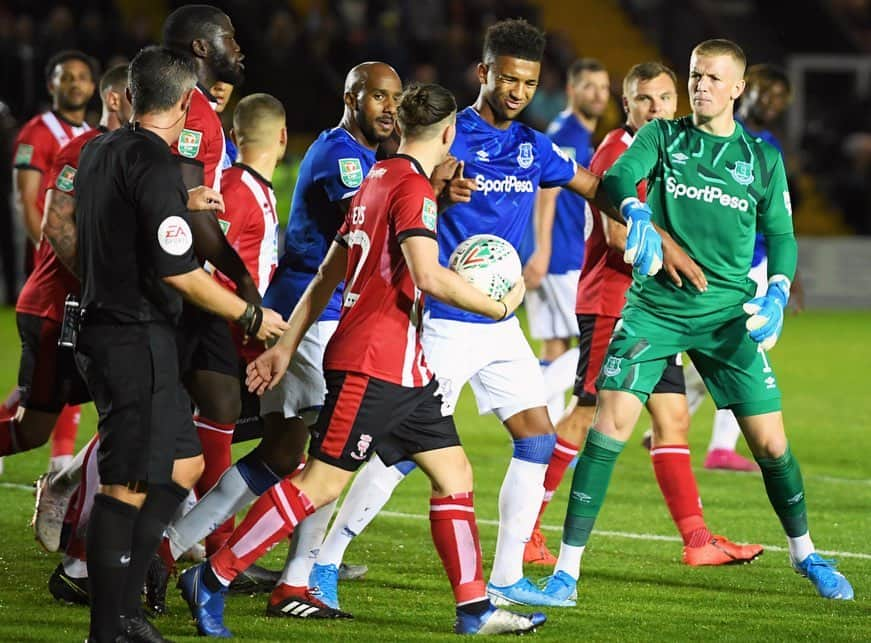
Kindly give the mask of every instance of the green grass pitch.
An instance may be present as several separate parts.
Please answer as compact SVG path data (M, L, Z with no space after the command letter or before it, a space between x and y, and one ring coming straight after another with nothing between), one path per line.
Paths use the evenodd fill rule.
M709 472L700 468L710 431L713 407L708 400L693 419L693 458L710 528L735 540L770 545L764 557L747 566L692 569L680 564L681 547L653 477L648 455L639 445L641 425L619 461L600 519L585 556L577 608L547 610L549 622L535 636L541 640L612 640L616 641L755 640L871 640L871 431L871 397L868 393L870 313L811 312L787 319L785 334L771 356L784 394L785 416L793 450L801 462L809 500L811 532L818 549L831 551L854 586L857 598L853 603L819 599L810 584L790 570L781 527L769 507L759 475ZM240 641L310 640L449 640L453 615L450 589L431 543L427 519L428 491L423 475L415 472L399 489L386 510L348 551L348 561L370 565L366 579L340 585L342 606L356 615L353 621L323 623L264 618L265 596L229 598L226 621ZM47 448L7 460L0 481L0 641L82 641L87 635L88 611L55 603L47 592L47 578L59 559L38 549L28 528L33 499L28 487L47 464ZM457 422L475 471L477 508L486 567L492 556L496 537L497 494L511 450L509 437L493 417L479 417L467 389L458 408ZM0 356L1 394L14 384L19 353L12 311L0 310L0 342L7 348ZM170 615L157 622L164 635L176 641L198 641L185 607L175 590L170 590ZM557 548L569 484L566 480L544 519L551 546ZM265 558L265 565L280 567L287 547L282 543ZM84 412L80 441L94 428L95 414L90 406ZM550 570L527 568L533 578Z

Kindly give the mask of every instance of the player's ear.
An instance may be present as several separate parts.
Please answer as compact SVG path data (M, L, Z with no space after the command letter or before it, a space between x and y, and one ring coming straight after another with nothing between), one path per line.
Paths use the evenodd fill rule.
M628 116L629 112L629 104L628 99L624 94L621 99L621 102L624 113Z
M351 111L355 111L357 107L357 99L355 95L351 92L345 92L343 97L343 101L346 107L348 107Z
M206 58L208 54L209 49L209 45L207 40L203 39L194 39L191 43L191 50L197 58Z
M746 82L743 78L737 82L734 89L732 99L737 100L741 96L746 86Z
M192 88L186 91L182 96L180 102L181 111L186 112L189 110L191 103L193 93L196 89Z
M280 142L283 147L286 147L288 138L287 135L287 130L286 126L285 126L281 128L279 138Z
M477 74L480 84L485 85L487 82L487 75L489 70L489 66L483 62L479 62L476 69Z
M235 129L231 128L229 132L230 139L234 145L238 148L239 146Z
M122 99L120 93L111 89L106 92L106 103L108 108L110 112L116 113L119 111Z

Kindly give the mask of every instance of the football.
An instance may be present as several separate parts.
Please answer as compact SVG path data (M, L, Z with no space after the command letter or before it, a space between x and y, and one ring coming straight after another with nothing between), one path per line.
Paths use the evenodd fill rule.
M518 254L511 244L498 236L487 234L479 234L468 238L458 245L449 257L449 268L457 273L477 289L495 300L501 300L521 276L522 268Z

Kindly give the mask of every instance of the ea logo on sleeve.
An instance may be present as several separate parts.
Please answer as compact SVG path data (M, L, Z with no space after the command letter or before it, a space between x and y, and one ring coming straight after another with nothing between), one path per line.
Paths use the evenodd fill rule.
M189 226L185 219L179 216L169 216L160 225L158 229L158 242L162 249L169 254L176 256L184 255L192 246L192 234Z

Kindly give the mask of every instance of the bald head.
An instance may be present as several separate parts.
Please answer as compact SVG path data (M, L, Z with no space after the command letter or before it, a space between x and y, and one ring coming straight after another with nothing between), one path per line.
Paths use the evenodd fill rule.
M366 87L370 80L374 81L386 78L394 79L401 83L398 75L394 68L385 63L376 61L369 61L357 65L350 70L346 77L344 87L344 92L347 93L357 94Z

